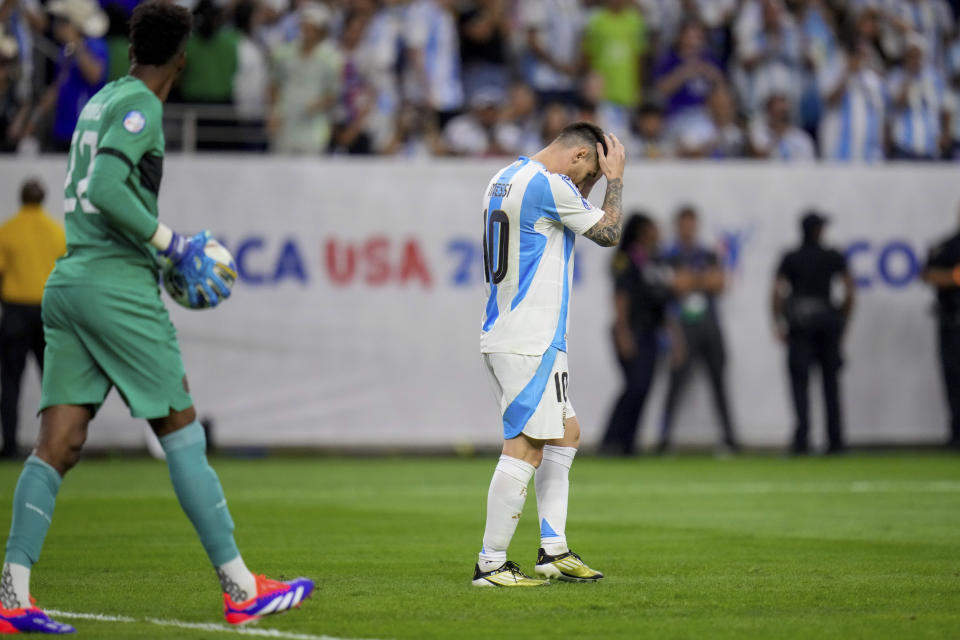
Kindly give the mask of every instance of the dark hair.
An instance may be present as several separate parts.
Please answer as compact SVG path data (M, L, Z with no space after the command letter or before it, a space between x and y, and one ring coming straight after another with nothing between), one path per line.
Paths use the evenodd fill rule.
M640 211L631 213L624 225L618 250L622 251L626 251L639 241L648 230L655 225L653 220L647 213Z
M130 26L130 36L135 62L142 65L161 66L169 63L183 48L192 28L192 17L188 10L177 5L159 0L151 0L137 6L132 15Z
M697 211L694 206L689 204L685 204L678 208L674 219L678 222L683 219L688 218L698 219Z
M234 13L234 22L238 30L243 33L248 35L252 34L253 20L257 7L256 3L251 0L242 0L235 6Z
M572 146L579 143L584 143L591 148L595 150L595 146L598 142L602 147L605 155L608 151L603 130L595 124L584 121L577 121L566 126L562 129L555 140L567 146Z
M45 198L45 189L41 181L36 178L29 178L22 184L21 191L21 203L24 205L37 205L42 204Z

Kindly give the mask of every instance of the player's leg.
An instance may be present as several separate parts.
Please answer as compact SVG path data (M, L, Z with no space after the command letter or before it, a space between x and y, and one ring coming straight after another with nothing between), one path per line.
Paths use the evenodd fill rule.
M580 443L580 424L569 402L563 438L548 441L543 448L543 459L536 472L535 482L541 540L535 572L544 577L576 582L593 582L603 578L603 574L587 566L578 555L570 550L566 536L566 526L569 497L569 473Z
M311 580L300 578L287 582L280 582L253 575L245 564L233 537L234 525L219 478L207 460L205 431L197 419L195 409L191 406L181 410L172 410L166 417L149 420L150 425L158 437L165 454L171 480L180 505L193 525L208 556L217 573L224 596L226 620L234 624L242 624L272 613L279 613L298 606L311 595L314 586ZM187 386L185 378L182 386Z
M543 441L532 439L522 433L515 437L504 441L502 452L488 488L486 520L483 541L473 580L474 586L538 586L546 582L525 576L516 564L508 561L507 551L518 524L526 499L529 482L542 458Z
M501 456L495 469L488 490L486 520L482 545L473 579L474 586L538 586L548 583L525 575L516 564L507 560L507 550L514 534L526 499L528 484L541 460L544 441L537 433L526 433L531 424L540 424L546 419L541 407L558 351L550 349L541 358L514 354L485 354L484 359L502 415L504 443ZM562 425L555 430L559 436Z
M33 565L38 561L47 532L51 524L57 495L63 475L77 463L87 432L87 426L94 412L87 406L56 405L43 410L38 439L33 453L26 461L14 493L11 525L0 583L0 633L14 633L28 631L59 634L73 632L72 627L51 620L32 605L30 595L30 575Z

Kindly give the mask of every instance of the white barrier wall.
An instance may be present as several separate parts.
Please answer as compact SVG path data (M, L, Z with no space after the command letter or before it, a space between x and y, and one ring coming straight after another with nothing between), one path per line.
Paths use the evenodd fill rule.
M505 162L411 162L201 157L168 157L161 196L161 217L183 232L209 227L237 257L242 279L228 303L215 311L191 312L171 306L198 410L216 419L220 443L233 445L390 446L445 447L461 444L495 445L500 436L497 411L477 353L482 294L480 194L491 176ZM853 443L936 442L945 436L945 412L936 360L931 293L916 279L930 242L957 226L958 181L955 167L803 168L737 164L631 166L625 179L627 208L646 208L667 227L677 205L691 202L702 212L704 241L726 248L732 282L721 306L728 342L730 391L736 421L746 444L786 444L791 425L782 347L774 340L768 315L770 278L779 253L797 240L797 214L812 205L833 214L828 240L849 251L861 289L847 345L848 364L843 380L849 440ZM589 444L599 440L620 382L609 339L611 299L607 268L610 252L581 239L577 245L577 275L570 334L571 394ZM48 208L59 215L65 161L59 157L32 161L0 160L0 198L5 214L14 211L20 180L39 173L52 188ZM679 443L713 443L717 433L703 376L695 378L675 428ZM132 421L113 393L89 434L93 446L131 446L143 442L143 426ZM38 426L33 414L39 395L35 376L25 382L21 440L30 443ZM645 415L644 440L653 438L663 393L661 379ZM814 416L821 416L817 385L813 385ZM592 199L602 201L602 183Z

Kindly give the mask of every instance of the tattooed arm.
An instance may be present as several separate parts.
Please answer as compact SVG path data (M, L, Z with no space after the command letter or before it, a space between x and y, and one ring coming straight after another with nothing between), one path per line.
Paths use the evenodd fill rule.
M598 222L582 235L601 246L607 247L614 246L619 243L621 235L622 201L622 178L616 178L608 182L604 202L602 208L604 215Z
M607 185L604 202L602 206L604 213L603 217L583 235L597 244L606 247L614 246L619 243L621 234L623 173L625 162L625 149L615 135L605 136L607 144L607 152L603 153L603 145L597 144L598 162L600 169L607 179Z

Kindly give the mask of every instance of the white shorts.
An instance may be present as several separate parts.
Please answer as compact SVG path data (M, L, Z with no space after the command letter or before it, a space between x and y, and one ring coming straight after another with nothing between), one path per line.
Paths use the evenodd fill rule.
M563 438L565 420L576 415L568 397L568 369L566 352L551 347L541 356L534 356L506 353L493 353L483 354L483 360L491 377L495 396L499 404L503 422L504 439L513 439L522 433L533 439L544 440Z

